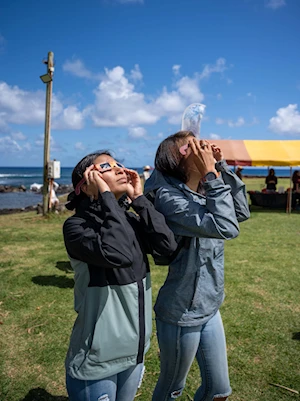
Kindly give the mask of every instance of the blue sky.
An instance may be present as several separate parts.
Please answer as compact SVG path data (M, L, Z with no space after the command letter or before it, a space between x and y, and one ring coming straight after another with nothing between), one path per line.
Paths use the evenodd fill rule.
M61 161L62 167L72 167L86 154L99 149L109 149L128 166L152 165L158 144L167 136L178 131L181 126L181 117L185 107L194 102L206 104L206 113L201 125L201 136L210 139L300 139L300 0L88 0L84 1L2 0L0 6L0 166L43 166L45 86L38 77L47 71L42 61L50 50L54 52L55 64L53 87L51 142L51 157Z

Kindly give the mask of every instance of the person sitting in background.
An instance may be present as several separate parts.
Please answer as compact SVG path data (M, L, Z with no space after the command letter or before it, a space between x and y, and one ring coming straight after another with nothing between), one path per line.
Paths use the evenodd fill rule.
M150 176L150 171L151 167L148 165L147 165L143 167L143 173L144 183Z
M300 171L298 170L296 170L293 174L292 178L293 186L293 191L296 192L300 193Z
M273 168L272 167L269 171L268 175L265 180L267 190L276 191L277 179L275 172Z
M60 185L55 182L53 182L52 188L51 188L49 196L50 196L50 209L52 209L52 208L56 210L59 204L59 200L57 196L55 191L59 186Z
M240 166L238 166L236 172L235 172L238 177L242 180L242 173L240 172L244 169Z

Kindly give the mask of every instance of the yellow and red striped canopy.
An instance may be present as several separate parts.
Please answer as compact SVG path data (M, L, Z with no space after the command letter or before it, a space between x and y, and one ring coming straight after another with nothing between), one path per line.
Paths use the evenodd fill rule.
M210 142L215 144L222 149L225 158L228 164L232 165L257 166L300 166L300 140L210 140Z

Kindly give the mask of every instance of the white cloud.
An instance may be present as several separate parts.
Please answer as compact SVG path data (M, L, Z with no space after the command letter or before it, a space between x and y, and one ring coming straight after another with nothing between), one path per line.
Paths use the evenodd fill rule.
M160 111L162 115L175 114L173 113L183 112L185 108L185 104L184 100L177 91L174 91L168 92L166 88L163 88L163 90L160 96L156 99L155 104L156 108Z
M39 147L43 147L44 145L44 135L42 134L40 135L39 135L37 140L35 142L36 146Z
M180 127L182 120L182 113L177 113L179 114L175 114L168 118L168 123L174 125L178 125L176 126Z
M181 65L173 65L172 69L174 74L177 75L181 74L180 73L180 71Z
M228 85L231 85L233 82L233 80L228 78L227 77L227 81L226 79Z
M186 76L180 79L180 80L176 82L176 86L180 95L187 100L192 103L195 102L200 102L204 99L204 95L201 92L199 88L198 80L195 78L190 78Z
M11 133L11 135L12 139L16 140L20 140L22 141L27 139L27 137L21 132L15 132Z
M300 114L297 109L298 105L296 104L290 104L286 107L281 108L276 111L277 116L270 119L269 129L274 132L278 133L287 134L300 134Z
M62 110L54 121L52 125L53 129L58 129L62 130L64 129L79 130L83 128L84 124L84 116L82 112L78 110L79 109L75 106L67 106L66 108Z
M216 118L216 124L219 125L227 124L230 128L236 127L240 127L244 125L245 125L245 121L243 117L239 117L236 121L223 119L220 118Z
M219 93L216 95L217 99L217 100L221 100L222 99L222 95L223 94Z
M33 92L23 90L17 86L10 86L4 82L0 82L0 128L9 130L9 124L26 125L34 125L43 124L45 120L45 92L41 90ZM52 117L51 121L53 129L79 129L83 127L83 115L76 106L69 106L65 107L59 98L53 93L52 100L52 106L51 111Z
M175 77L171 91L164 86L160 93L155 97L148 97L142 92L137 90L135 84L143 79L143 75L137 63L128 75L122 66L117 66L111 69L106 68L105 73L101 76L99 86L94 90L95 98L95 103L87 106L83 112L83 117L87 116L91 118L95 126L104 127L126 127L154 124L162 118L167 118L168 122L172 124L179 124L184 109L191 103L203 101L204 96L200 88L200 80L203 78L208 78L213 72L220 73L226 69L226 60L220 57L214 65L206 65L201 73L196 72L192 77L186 76L180 77L180 65L173 65L172 69ZM92 75L84 68L82 76L90 77ZM78 64L81 69L84 64ZM74 70L69 68L69 70L74 72Z
M143 93L135 91L134 84L130 83L122 67L118 66L110 70L106 68L104 77L94 92L96 97L95 104L88 107L86 111L91 117L96 126L116 127L121 126L126 126L144 124L153 124L158 121L159 117L152 109L151 104L147 103Z
M215 64L211 65L209 64L205 65L205 66L202 72L199 77L201 78L199 79L208 78L209 78L212 73L221 73L227 70L226 61L227 60L223 58L219 58L216 62Z
M100 75L99 74L95 74L88 70L80 59L75 59L71 61L69 60L68 60L64 63L62 67L64 71L68 72L75 76L82 78L92 79L96 79L96 80L100 79Z
M77 142L76 144L75 142L74 148L77 150L83 151L87 148L86 147L82 142Z
M45 114L45 94L42 90L34 92L25 91L16 86L10 86L4 82L0 82L0 98L1 122L7 125L8 123L21 124L36 124L43 121Z
M5 137L0 137L0 153L15 153L21 151L22 148L20 146L16 141L9 136L3 136Z
M275 10L284 6L286 6L286 4L285 0L267 0L266 5L264 5L268 8L272 8L271 9Z
M61 146L57 143L52 135L50 137L50 151L53 152L60 152L63 150ZM44 134L40 134L42 135L39 135L37 140L35 142L36 146L39 147L44 147Z
M140 68L138 64L135 64L134 69L131 70L130 77L133 81L141 81L143 78L143 76L140 70Z
M239 127L245 125L245 121L243 117L239 117L236 122L235 122L231 120L228 121L228 126L231 127Z
M200 90L197 75L193 78L185 76L175 81L174 86L174 90L169 91L164 87L158 97L147 100L143 93L136 91L134 83L129 81L131 76L127 77L124 70L120 65L110 70L106 68L105 75L94 92L96 97L95 104L86 108L86 113L90 115L93 121L96 126L108 126L112 127L123 126L133 126L154 124L163 117L167 117L169 122L176 120L176 125L178 122L178 114L182 115L183 111L188 104L202 101L204 97Z
M130 127L128 131L128 133L129 137L134 138L146 138L147 134L147 132L145 128L141 127Z
M203 102L204 96L199 87L199 80L196 73L194 78L192 78L185 76L181 78L175 82L175 90L168 92L165 86L160 96L156 99L155 104L155 108L157 112L161 116L167 117L170 124L180 124L183 112L188 105L195 102Z
M214 133L210 133L209 136L209 138L213 140L217 140L221 139L220 135Z

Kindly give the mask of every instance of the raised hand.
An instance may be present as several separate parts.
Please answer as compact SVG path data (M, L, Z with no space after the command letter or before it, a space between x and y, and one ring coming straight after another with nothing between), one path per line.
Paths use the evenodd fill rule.
M127 194L131 200L133 200L142 195L143 193L141 181L139 175L136 171L130 169L124 168L124 170L126 173L128 177L127 192Z
M212 152L213 150L213 155L215 159L217 162L221 160L223 160L224 156L223 158L223 153L220 147L218 147L214 144L211 144Z
M208 141L202 140L199 141L195 138L190 138L189 142L192 152L190 156L193 156L194 163L203 178L208 172L217 173L215 169L215 161L212 148Z
M86 169L84 173L84 177L86 181L85 188L85 193L93 199L98 199L98 196L99 192L102 193L107 191L111 191L109 186L108 185L104 180L102 177L102 173L97 170L93 164Z

